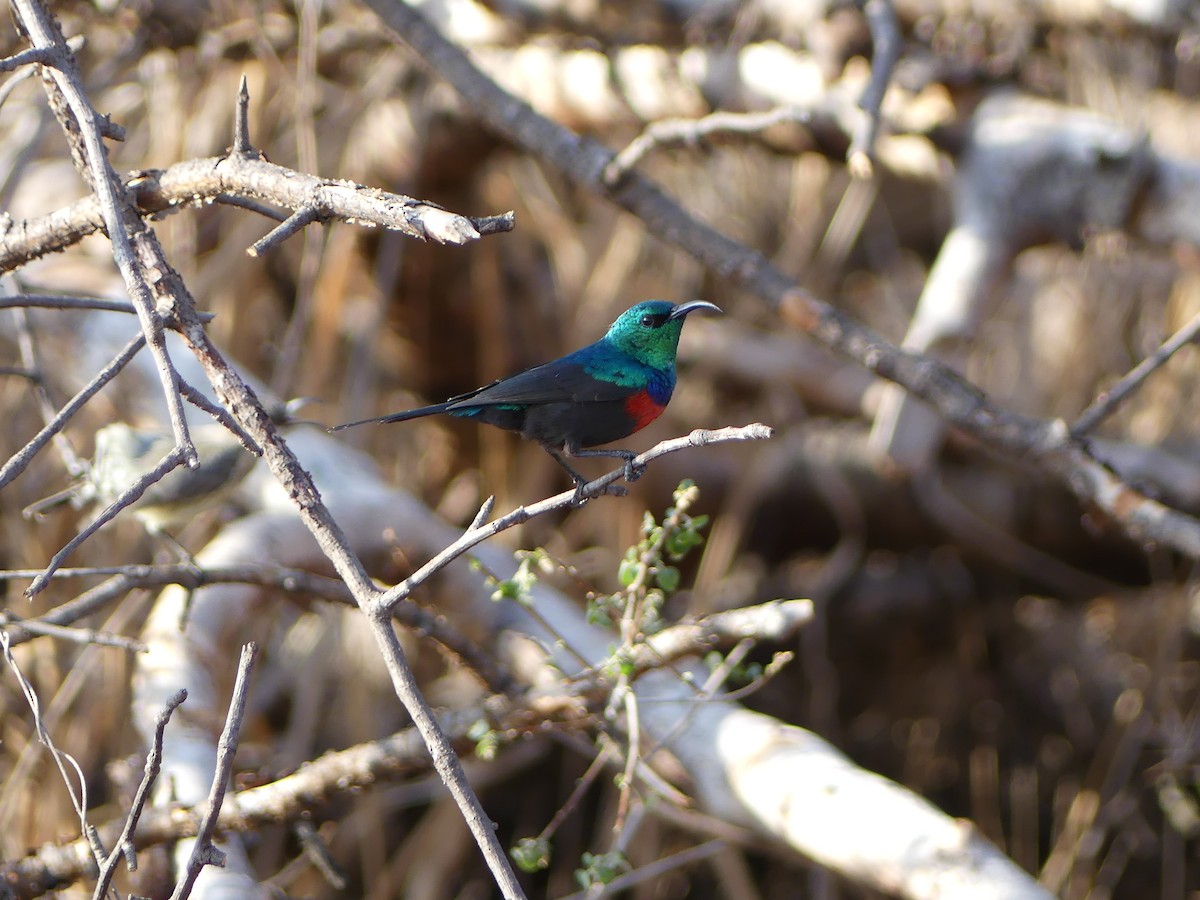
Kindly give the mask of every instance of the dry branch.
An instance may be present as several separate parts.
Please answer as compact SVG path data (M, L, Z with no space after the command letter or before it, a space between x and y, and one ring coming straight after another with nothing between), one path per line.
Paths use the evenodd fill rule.
M184 875L179 879L170 900L186 900L206 866L224 867L226 855L214 842L218 820L231 776L249 689L249 678L258 650L254 641L243 645L227 716L218 744L217 760L208 797L198 825L196 839L189 843L187 862Z
M336 220L391 229L417 239L462 244L482 236L512 230L513 213L482 217L469 217L452 213L433 203L345 181L318 178L270 163L259 155L234 155L185 161L159 171L138 171L125 177L124 189L141 214L156 217L180 210L239 198L308 214L308 222ZM101 206L92 196L42 217L18 222L7 221L0 237L0 270L8 271L36 258L65 249L104 227Z
M156 311L146 274L135 259L134 243L126 229L132 214L125 191L118 190L120 181L110 163L103 143L104 119L94 109L88 100L74 56L56 22L39 0L14 0L13 9L22 30L35 48L46 52L42 70L50 103L70 144L77 167L92 191L104 229L112 246L113 256L137 313L147 345L155 361L182 461L189 466L197 465L197 455L190 438L177 383L177 374L166 350L162 321Z

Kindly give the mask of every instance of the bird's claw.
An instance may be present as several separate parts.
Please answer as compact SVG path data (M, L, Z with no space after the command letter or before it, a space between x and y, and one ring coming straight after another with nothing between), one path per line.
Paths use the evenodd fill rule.
M576 508L582 507L587 501L593 498L606 495L619 497L628 495L627 489L621 485L613 484L606 485L597 490L586 493L583 492L590 482L577 482L574 496L571 502L572 506Z
M637 480L644 474L646 467L644 464L639 464L635 459L631 458L626 460L623 476L627 482L633 482Z

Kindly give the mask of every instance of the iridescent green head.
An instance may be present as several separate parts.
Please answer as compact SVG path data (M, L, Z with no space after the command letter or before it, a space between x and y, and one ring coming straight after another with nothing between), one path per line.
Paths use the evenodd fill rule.
M620 315L608 330L605 340L644 364L660 370L668 370L673 368L682 327L688 314L699 311L721 314L721 310L713 304L702 301L692 301L677 305L666 301L650 300L635 305Z

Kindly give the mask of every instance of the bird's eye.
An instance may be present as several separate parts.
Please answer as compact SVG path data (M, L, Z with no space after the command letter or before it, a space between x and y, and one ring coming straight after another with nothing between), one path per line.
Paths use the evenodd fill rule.
M656 317L651 314L644 314L640 321L641 326L649 328L656 325Z

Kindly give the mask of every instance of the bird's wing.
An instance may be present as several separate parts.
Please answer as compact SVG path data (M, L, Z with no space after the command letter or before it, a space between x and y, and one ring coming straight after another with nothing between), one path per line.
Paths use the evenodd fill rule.
M632 362L624 368L607 366L604 379L589 374L583 363L562 359L538 366L470 393L452 399L447 411L477 406L517 405L568 402L582 403L622 400L637 390L639 378L644 381L645 374L637 370L637 362Z

